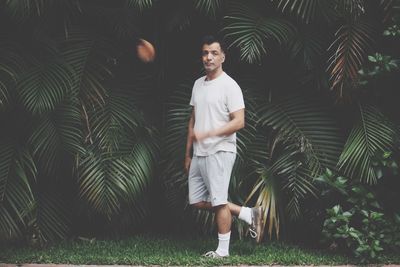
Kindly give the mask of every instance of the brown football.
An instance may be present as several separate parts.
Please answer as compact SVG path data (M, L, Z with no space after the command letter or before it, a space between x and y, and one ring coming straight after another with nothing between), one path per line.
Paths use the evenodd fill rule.
M149 42L143 39L139 39L139 42L137 46L137 54L141 61L147 63L152 62L155 58L155 50L152 44Z

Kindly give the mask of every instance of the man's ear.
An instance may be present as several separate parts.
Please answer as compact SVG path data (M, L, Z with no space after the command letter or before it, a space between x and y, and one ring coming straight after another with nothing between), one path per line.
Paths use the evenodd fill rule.
M222 57L222 62L226 61L225 60L225 54L223 52Z

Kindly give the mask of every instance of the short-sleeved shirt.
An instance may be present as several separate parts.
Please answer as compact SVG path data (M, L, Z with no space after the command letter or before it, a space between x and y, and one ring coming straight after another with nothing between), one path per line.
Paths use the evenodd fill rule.
M230 76L223 72L220 76L210 81L206 81L206 75L196 80L193 87L190 103L194 108L195 114L195 119L194 130L198 132L205 132L222 127L230 121L230 113L237 111L245 107L242 92L239 86ZM194 154L197 156L207 156L215 153L219 151L226 151L236 153L236 133L225 136L216 136L207 138L199 142L194 142Z

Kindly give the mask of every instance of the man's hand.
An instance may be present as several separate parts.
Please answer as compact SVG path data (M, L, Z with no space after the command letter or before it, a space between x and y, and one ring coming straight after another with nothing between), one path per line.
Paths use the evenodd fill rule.
M194 141L199 142L209 137L210 137L210 133L208 132L196 132L195 130L194 135Z
M189 172L189 171L191 163L191 157L189 156L185 156L184 165L184 169L187 175Z

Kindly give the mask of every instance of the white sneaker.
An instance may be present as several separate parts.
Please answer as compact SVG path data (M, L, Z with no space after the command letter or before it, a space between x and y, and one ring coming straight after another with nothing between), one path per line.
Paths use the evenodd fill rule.
M212 251L210 251L202 255L205 257L218 259L219 258L225 258L229 256L230 255L224 256L222 256L217 253L218 252Z
M261 240L263 233L263 227L264 229L263 220L263 208L261 207L253 207L251 210L252 222L249 228L250 236L256 240L256 243L259 243Z

